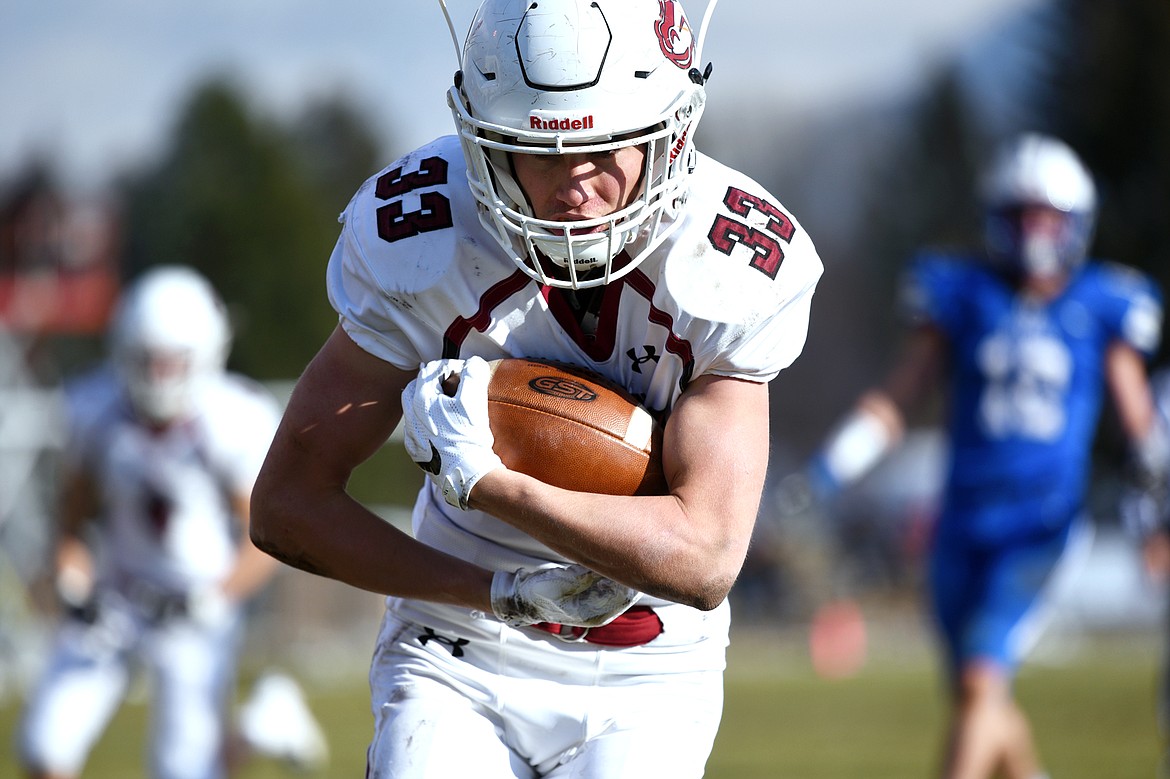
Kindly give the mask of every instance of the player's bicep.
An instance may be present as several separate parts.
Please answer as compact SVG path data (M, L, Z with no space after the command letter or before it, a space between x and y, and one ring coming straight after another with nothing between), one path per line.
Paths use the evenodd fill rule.
M767 384L717 376L706 376L698 378L679 399L666 426L663 450L663 467L672 491L693 518L710 518L713 523L738 536L741 531L749 531L756 514L766 470L769 445L769 409Z
M401 391L413 376L362 350L338 327L319 351L297 383L273 442L262 476L274 469L287 468L316 483L343 484L353 469L372 455L388 438L401 418Z

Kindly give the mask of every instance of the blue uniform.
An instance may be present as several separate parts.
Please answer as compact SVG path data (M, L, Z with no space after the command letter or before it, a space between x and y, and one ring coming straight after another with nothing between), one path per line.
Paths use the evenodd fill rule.
M1118 265L1088 262L1075 271L1063 293L1049 301L1029 300L977 259L924 254L911 265L904 299L913 320L939 328L949 342L949 416L950 462L931 562L932 601L954 668L974 657L991 659L1010 669L1019 661L1026 621L1064 551L1084 502L1088 482L1092 444L1104 392L1104 356L1111 343L1121 340L1148 357L1158 347L1162 300L1149 278Z

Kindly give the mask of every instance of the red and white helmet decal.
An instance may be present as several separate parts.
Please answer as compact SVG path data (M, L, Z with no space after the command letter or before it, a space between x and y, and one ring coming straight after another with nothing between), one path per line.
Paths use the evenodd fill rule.
M660 0L660 9L659 18L655 24L655 29L663 54L681 69L689 69L694 59L695 40L688 21L681 7L673 0Z

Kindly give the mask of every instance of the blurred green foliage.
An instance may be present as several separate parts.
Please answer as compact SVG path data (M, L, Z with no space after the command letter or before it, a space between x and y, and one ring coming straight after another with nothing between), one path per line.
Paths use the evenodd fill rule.
M183 263L200 269L219 289L229 307L237 333L231 366L258 379L297 377L337 321L324 293L325 266L339 231L336 218L360 183L383 164L371 125L357 109L338 99L311 105L287 126L251 113L243 92L225 78L216 77L196 88L180 114L170 145L160 159L122 178L118 186L125 212L127 276L157 263Z

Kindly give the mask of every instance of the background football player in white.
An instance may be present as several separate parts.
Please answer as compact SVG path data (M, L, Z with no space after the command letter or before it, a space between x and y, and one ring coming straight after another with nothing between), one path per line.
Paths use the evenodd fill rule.
M229 324L220 300L206 279L187 267L161 266L144 274L124 295L110 330L111 360L66 387L69 434L54 563L56 588L67 611L42 678L31 695L19 735L20 757L30 777L42 779L78 776L90 751L121 702L136 667L146 668L153 700L149 775L166 779L211 779L224 776L228 715L243 624L242 605L271 579L279 564L253 547L247 532L251 488L279 419L279 405L257 385L224 370L230 342Z
M295 566L391 597L370 669L375 728L367 773L372 777L701 777L720 721L729 614L726 597L741 568L757 514L769 448L768 382L797 357L805 342L811 298L823 268L808 235L776 199L750 178L696 152L692 139L706 99L698 36L674 0L486 0L471 23L449 100L458 132L411 152L368 180L349 203L327 276L328 293L341 321L300 379L256 486L252 532L258 546ZM665 422L663 459L669 494L632 497L565 491L501 466L486 419L486 360L511 356L554 359L593 369L628 389ZM348 474L384 442L401 420L412 459L437 466L418 496L410 536L378 518L345 493ZM460 374L455 397L443 394L441 380Z

